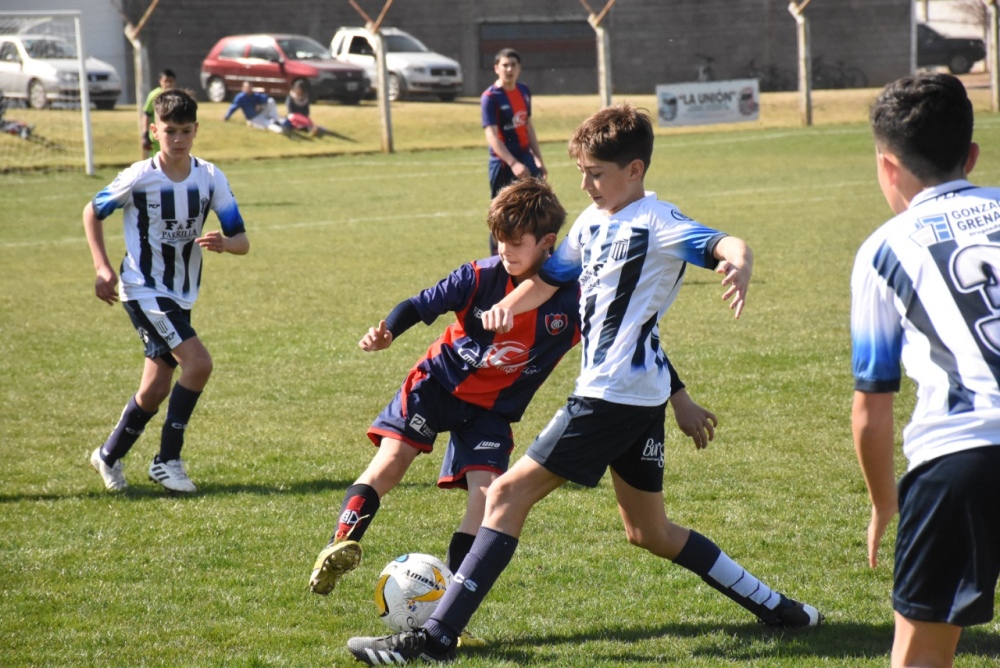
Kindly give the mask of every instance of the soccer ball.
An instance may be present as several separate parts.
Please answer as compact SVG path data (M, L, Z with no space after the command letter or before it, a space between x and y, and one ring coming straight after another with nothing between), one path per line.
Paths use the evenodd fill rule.
M389 563L380 574L375 588L374 599L380 617L386 625L395 631L402 632L420 628L431 616L452 580L452 572L435 556L418 553L403 554Z

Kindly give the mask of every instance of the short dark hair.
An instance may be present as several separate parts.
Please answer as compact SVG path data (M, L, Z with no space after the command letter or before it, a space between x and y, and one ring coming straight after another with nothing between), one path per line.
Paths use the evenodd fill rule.
M160 78L164 77L168 77L176 80L176 75L173 70L168 68L164 68L159 75Z
M491 202L487 220L488 226L494 238L500 241L513 241L519 239L523 234L530 233L538 240L550 233L558 233L565 221L567 215L550 185L538 178L530 177L517 180L502 189Z
M496 55L494 61L494 65L498 65L502 58L512 58L516 60L520 65L521 61L521 58L518 52L512 48L502 48Z
M156 118L178 124L184 124L197 122L197 102L188 92L178 89L172 89L161 93L154 100L154 109Z
M933 180L947 177L963 166L968 157L972 139L974 120L973 108L963 84L957 77L942 73L918 73L903 77L885 86L870 109L870 119L876 147L890 152L898 158L904 167L921 180Z
M636 159L642 160L645 174L650 165L654 138L652 122L647 112L638 109L627 103L621 103L600 110L588 118L577 128L569 142L568 151L571 157L578 159L584 156L589 156L601 161L612 162L623 168Z

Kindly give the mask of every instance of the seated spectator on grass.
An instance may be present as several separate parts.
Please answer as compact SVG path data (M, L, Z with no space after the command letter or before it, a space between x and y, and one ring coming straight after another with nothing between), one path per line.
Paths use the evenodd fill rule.
M245 81L242 85L242 90L235 97L223 120L227 121L238 110L242 110L246 118L247 125L259 129L266 129L278 133L286 134L286 130L278 114L277 107L274 99L266 94L254 91L249 81Z
M301 81L296 81L291 88L286 101L286 105L288 114L284 122L286 129L302 131L312 137L322 136L326 132L324 128L316 125L310 117L310 96L309 91L305 83Z

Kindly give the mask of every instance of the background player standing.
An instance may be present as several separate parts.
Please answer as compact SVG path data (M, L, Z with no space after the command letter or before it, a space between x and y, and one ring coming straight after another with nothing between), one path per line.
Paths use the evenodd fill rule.
M197 299L203 266L202 250L245 255L250 247L243 220L225 175L212 164L193 157L190 152L198 129L196 101L183 91L169 90L156 97L153 133L162 146L154 158L134 163L91 200L83 210L83 223L96 272L95 295L112 306L119 298L116 287L120 283L106 252L103 221L118 208L123 209L126 254L121 266L121 300L145 346L145 361L139 389L126 406L115 429L104 444L93 452L89 461L111 491L127 487L121 462L165 399L170 396L159 449L149 469L149 477L171 492L196 492L180 457L188 421L212 371L212 358L191 325L191 309ZM204 222L210 209L216 213L223 230L203 233ZM174 368L181 366L179 381L173 383Z
M176 74L170 69L163 69L160 74L157 87L150 91L143 107L143 129L141 142L145 158L156 154L160 147L158 141L154 138L152 128L155 122L155 115L154 102L157 96L164 91L173 89L176 85Z
M903 78L885 87L870 110L879 186L896 216L877 230L859 249L851 278L854 393L852 417L855 446L872 504L868 536L869 563L876 568L879 545L892 518L899 512L895 554L893 600L895 627L891 666L951 667L962 628L991 621L1000 564L1000 363L1000 339L997 328L1000 305L996 279L1000 265L1000 188L978 188L965 179L976 164L980 149L973 141L973 107L960 80L947 74L923 73ZM903 434L903 450L910 466L896 488L894 464L894 395L900 390L901 362L918 387L916 408Z
M515 50L507 48L496 53L494 69L498 79L481 95L481 113L489 154L488 170L492 200L502 188L516 179L532 176L546 178L547 172L542 161L540 149L531 118L531 94L528 86L518 81L521 71L520 55ZM496 240L491 236L489 241L491 254L497 254Z

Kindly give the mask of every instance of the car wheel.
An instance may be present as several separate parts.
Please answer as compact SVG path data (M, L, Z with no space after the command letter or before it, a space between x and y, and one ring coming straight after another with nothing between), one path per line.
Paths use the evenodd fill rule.
M387 92L389 100L394 101L402 100L404 97L404 89L401 78L397 74L391 73L388 76L388 81Z
M32 80L28 86L28 100L30 108L41 109L45 108L48 104L47 94L43 83L37 80Z
M964 74L970 72L972 65L970 59L963 54L955 54L950 57L948 64L949 71L953 74Z
M225 102L228 92L224 80L218 77L211 77L208 81L205 88L206 94L208 98L211 102Z
M453 93L446 94L440 94L439 99L444 102L451 102L456 99L457 95Z

